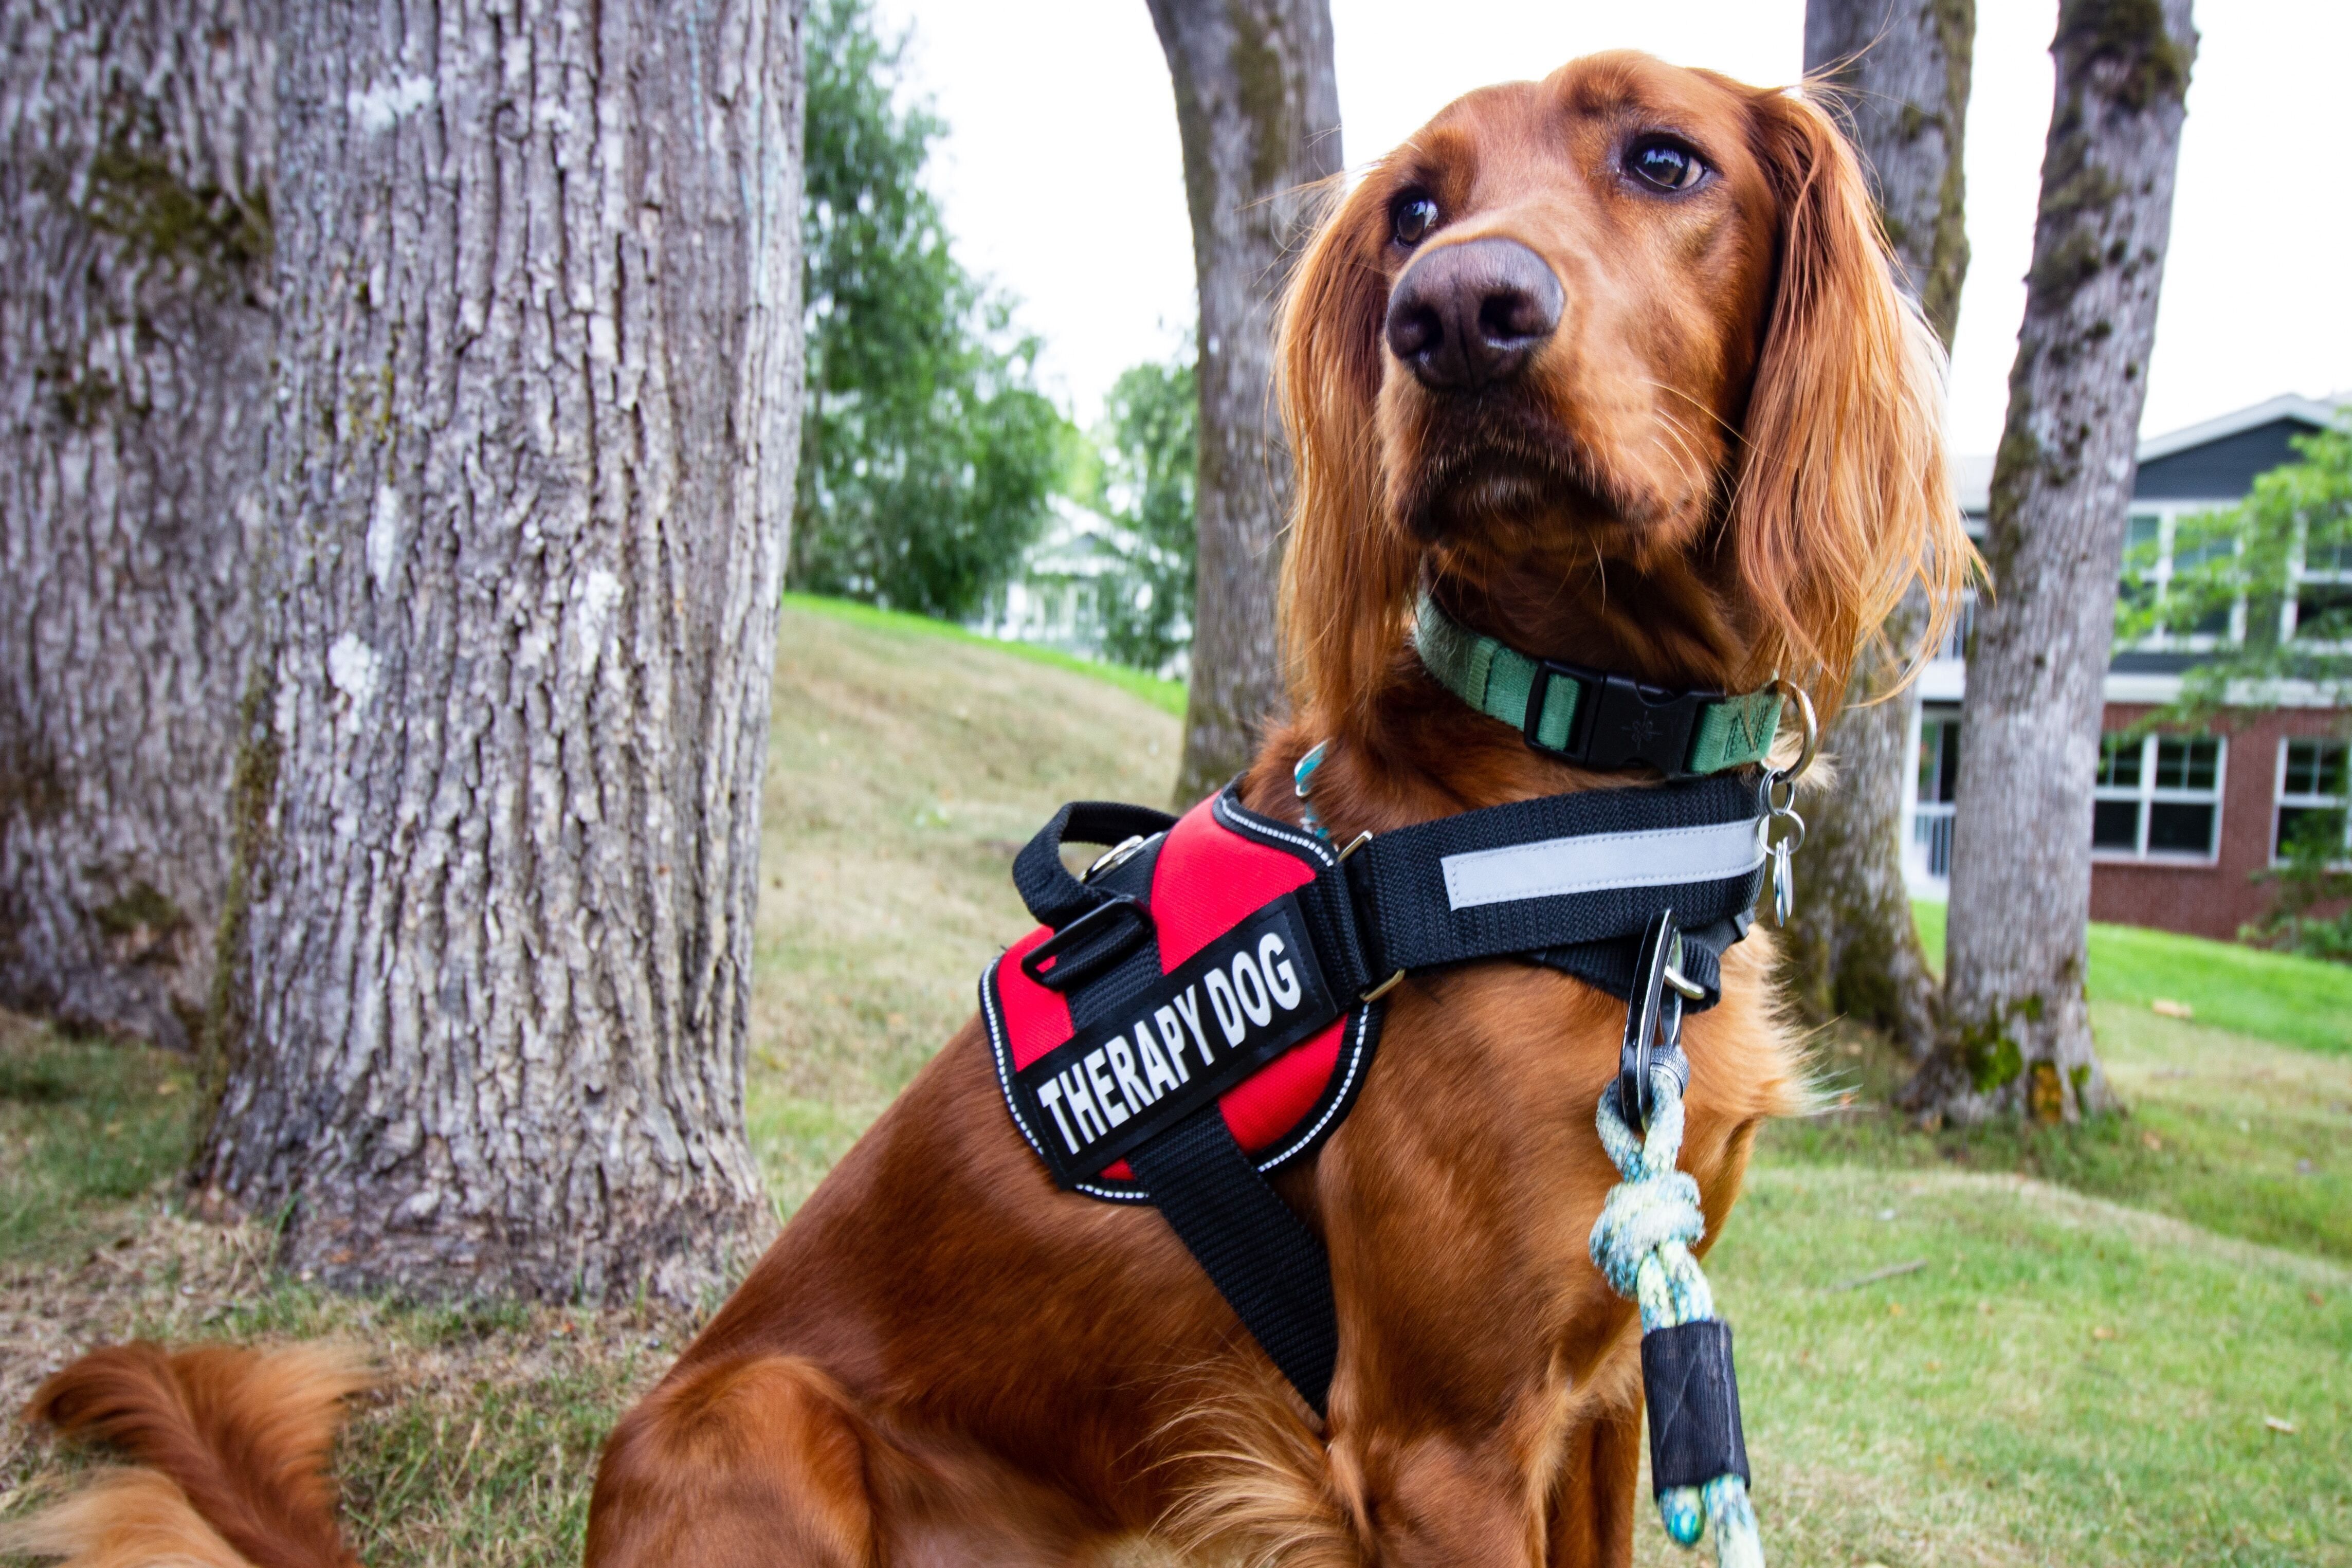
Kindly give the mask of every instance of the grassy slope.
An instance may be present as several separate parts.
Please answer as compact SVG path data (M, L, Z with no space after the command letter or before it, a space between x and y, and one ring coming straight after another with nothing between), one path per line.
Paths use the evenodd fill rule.
M1178 718L1184 714L1187 699L1185 684L1116 664L1084 659L1054 649L985 637L951 624L910 614L877 608L851 601L789 593L782 599L787 611L876 630L896 632L917 637L933 637L968 648L982 648L1011 655L1025 661L1106 681Z
M1775 1562L2351 1563L2352 1274L2340 1219L2352 1158L2352 1058L2291 1051L2102 1002L2102 1040L2137 1114L2096 1133L1972 1143L1903 1133L1866 1108L1894 1070L1867 1042L1824 1037L1822 1068L1852 1088L1853 1110L1771 1131L1743 1207L1710 1263L1739 1338L1759 1503ZM1163 799L1176 762L1175 720L1097 679L890 618L793 605L781 643L755 987L753 1133L782 1205L790 1207L919 1063L970 1014L972 979L989 953L1027 924L1005 876L1011 850L1064 798ZM364 1559L373 1564L576 1563L587 1467L611 1415L664 1364L684 1324L649 1311L432 1310L323 1298L260 1268L267 1237L197 1225L173 1213L168 1174L184 1146L183 1070L152 1054L78 1045L0 1021L0 1405L13 1405L71 1345L137 1332L271 1339L336 1331L379 1347L396 1376L341 1450ZM69 1461L0 1435L0 1510L55 1487ZM2202 1223L2204 1228L1995 1173L2018 1165ZM1826 1288L1874 1268L1920 1259L1923 1270L1849 1292ZM1641 1561L1688 1564L1643 1518ZM2268 1250L2215 1231L2265 1237L2301 1251ZM2288 1196L2264 1217L2263 1182Z
M2091 998L2146 1007L2159 998L2189 1005L2198 1019L2243 1035L2322 1050L2352 1054L2352 966L2139 928L2095 923L2090 929L2088 989ZM1940 965L1944 949L1947 907L1923 900L1915 906L1931 957Z
M976 978L990 957L1031 925L1009 880L1012 854L1066 800L1093 797L1166 804L1181 746L1178 720L1126 694L1139 675L1106 684L1102 667L1039 660L934 623L821 601L787 604L776 673L755 964L751 1119L777 1200L787 1212L915 1070L973 1012Z

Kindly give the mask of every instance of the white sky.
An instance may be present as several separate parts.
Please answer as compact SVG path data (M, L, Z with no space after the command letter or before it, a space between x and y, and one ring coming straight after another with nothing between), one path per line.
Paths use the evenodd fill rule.
M1128 364L1165 354L1193 314L1192 258L1171 91L1144 0L878 0L885 17L915 25L914 79L951 126L932 172L962 259L1020 300L1018 319L1043 338L1045 387L1088 424L1114 376ZM2352 57L2352 6L2340 0L2205 0L2144 432L2158 434L2289 391L2317 396L2352 388L2352 202L2340 170L2352 126L2342 63ZM1677 0L1674 5L1588 5L1531 0L1332 0L1346 159L1354 167L1392 146L1457 94L1496 79L1538 76L1578 54L1629 46L1760 83L1791 80L1801 69L1802 0ZM1952 368L1954 440L1961 451L1988 452L1998 441L2020 314L2052 88L2048 54L2056 0L1979 0L1974 96L1968 128L1968 225L1973 250Z

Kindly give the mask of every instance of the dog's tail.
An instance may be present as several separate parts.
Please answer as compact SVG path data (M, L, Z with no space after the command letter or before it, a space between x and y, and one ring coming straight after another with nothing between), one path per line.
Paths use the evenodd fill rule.
M347 1396L369 1384L355 1353L312 1344L267 1353L214 1344L172 1353L152 1343L136 1342L92 1352L55 1374L36 1393L27 1417L121 1448L142 1468L107 1471L68 1500L29 1520L0 1530L0 1553L65 1557L70 1568L354 1568L357 1560L343 1545L336 1516L336 1489L325 1465Z

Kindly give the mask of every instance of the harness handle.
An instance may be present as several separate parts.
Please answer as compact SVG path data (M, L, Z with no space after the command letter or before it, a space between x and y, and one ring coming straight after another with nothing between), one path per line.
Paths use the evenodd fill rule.
M1088 886L1069 871L1060 858L1064 841L1109 846L1132 837L1150 837L1173 827L1176 817L1152 808L1123 803L1079 801L1066 804L1017 854L1013 866L1013 880L1033 919L1057 931L1105 903L1109 896L1104 889Z

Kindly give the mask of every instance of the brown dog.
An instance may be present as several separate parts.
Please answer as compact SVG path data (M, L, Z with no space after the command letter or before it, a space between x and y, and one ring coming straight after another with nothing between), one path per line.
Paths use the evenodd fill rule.
M1158 1215L1058 1193L1008 1123L976 1025L950 1043L835 1171L664 1384L625 1420L607 1448L591 1521L590 1562L1066 1562L1102 1538L1144 1531L1292 1563L1623 1563L1630 1552L1640 1418L1634 1319L1589 1262L1586 1238L1613 1175L1593 1132L1593 1104L1614 1068L1622 1005L1538 968L1492 963L1409 981L1393 994L1381 1053L1349 1121L1276 1185L1328 1243L1342 1332L1327 1425L1320 1431ZM1402 637L1412 595L1425 579L1459 618L1525 649L1673 685L1744 689L1796 670L1833 707L1860 640L1914 580L1948 595L1969 556L1945 478L1934 351L1893 287L1855 161L1819 108L1632 56L1609 56L1464 99L1377 168L1342 204L1303 263L1285 322L1286 409L1297 456L1299 513L1289 555L1288 620L1301 657L1299 712L1252 768L1246 804L1296 820L1289 772L1308 745L1328 741L1314 798L1336 841L1469 808L1607 782L1545 760L1430 682ZM1721 1005L1691 1020L1686 1161L1719 1226L1759 1121L1790 1105L1794 1075L1767 994L1765 942L1732 950Z
M950 1043L833 1173L677 1366L613 1434L595 1488L586 1557L593 1565L1084 1563L1118 1538L1150 1532L1205 1553L1294 1563L1624 1563L1631 1554L1641 1417L1635 1318L1588 1260L1587 1237L1614 1175L1594 1133L1594 1103L1615 1069L1623 1005L1550 970L1499 962L1412 977L1392 994L1380 1053L1349 1120L1275 1185L1327 1244L1341 1333L1326 1422L1281 1379L1159 1215L1060 1192L1010 1123L976 1023ZM1946 479L1934 343L1895 290L1857 165L1823 111L1803 98L1617 54L1465 97L1379 165L1339 205L1300 267L1284 325L1285 411L1297 455L1298 510L1286 584L1298 705L1247 775L1247 805L1296 821L1289 770L1309 745L1329 742L1314 802L1337 840L1516 798L1630 783L1549 762L1431 681L1403 636L1412 597L1424 584L1458 619L1525 650L1668 685L1748 690L1785 671L1833 709L1860 644L1913 583L1948 605L1970 558ZM1759 935L1726 956L1722 1004L1690 1019L1685 1166L1718 1229L1736 1197L1754 1130L1799 1092Z

